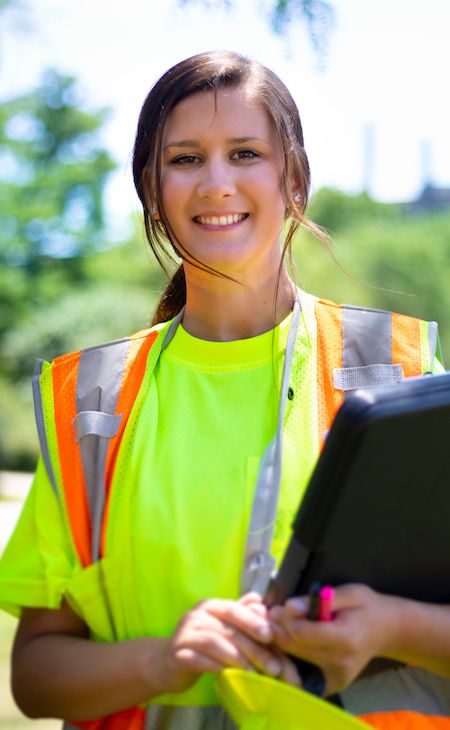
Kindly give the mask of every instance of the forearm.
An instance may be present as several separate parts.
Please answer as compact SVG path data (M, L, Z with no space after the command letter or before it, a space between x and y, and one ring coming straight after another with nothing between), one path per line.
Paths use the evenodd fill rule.
M391 632L387 634L388 638L384 655L389 657L433 671L450 677L450 606L440 606L404 599L392 598L394 611Z
M92 720L141 703L164 691L161 680L161 659L166 639L142 638L112 644L96 643L88 639L59 634L36 637L20 650L19 654L14 658L12 679L13 691L17 703L25 714L31 717L56 717L76 721Z

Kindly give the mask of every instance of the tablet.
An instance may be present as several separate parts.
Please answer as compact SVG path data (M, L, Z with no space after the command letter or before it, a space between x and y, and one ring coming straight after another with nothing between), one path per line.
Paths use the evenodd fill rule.
M281 604L291 595L305 595L316 580L333 586L353 582L364 583L381 592L436 603L450 603L450 373L406 379L398 384L351 392L337 413L293 524L293 534L278 570L271 580L265 598L267 605Z

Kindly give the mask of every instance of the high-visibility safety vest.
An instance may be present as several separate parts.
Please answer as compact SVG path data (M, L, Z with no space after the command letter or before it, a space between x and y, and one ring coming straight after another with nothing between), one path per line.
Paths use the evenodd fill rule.
M128 338L56 358L51 364L39 360L33 380L35 409L42 454L50 481L61 506L63 515L81 570L89 570L107 556L108 513L116 486L113 477L122 439L126 431L131 434L137 415L136 404L144 398L162 349L168 344L180 320L179 315L175 320L138 333ZM242 590L261 587L273 568L270 546L274 512L277 508L278 493L263 504L264 481L279 482L281 444L286 402L289 397L292 358L306 330L310 355L312 420L318 451L331 422L347 391L357 388L397 382L403 378L431 372L437 346L437 325L394 313L331 303L299 292L301 307L294 308L293 321L287 341L278 431L264 454L256 487L242 574ZM158 698L146 707L133 708L92 722L65 725L66 729L82 726L90 730L152 730L192 727L231 729L228 719L207 721L205 713L215 713L199 692L182 708L176 695L163 697L163 708L155 706ZM432 717L404 711L410 707L399 707L396 716L397 728L402 727L400 718L408 716L408 727L428 728ZM393 713L378 713L366 718L375 727L390 729ZM158 719L166 705L173 705L173 723L166 715L160 724ZM104 605L105 620L113 621L111 605ZM440 717L434 728L450 727L450 721ZM297 332L299 319L303 324L301 336Z

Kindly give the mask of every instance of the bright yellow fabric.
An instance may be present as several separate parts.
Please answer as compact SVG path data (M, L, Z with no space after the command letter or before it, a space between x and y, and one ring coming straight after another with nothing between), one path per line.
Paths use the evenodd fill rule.
M20 614L20 607L37 607L58 608L67 585L76 569L76 559L61 516L61 507L52 488L42 461L40 459L33 484L26 500L16 528L2 556L0 563L0 607L16 615Z

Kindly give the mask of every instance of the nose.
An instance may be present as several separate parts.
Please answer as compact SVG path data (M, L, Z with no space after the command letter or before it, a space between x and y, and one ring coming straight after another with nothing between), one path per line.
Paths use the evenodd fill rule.
M201 172L201 176L197 188L197 192L200 197L206 199L220 199L226 197L232 196L236 194L236 186L231 166L225 160L216 158L212 158L202 165Z

